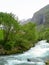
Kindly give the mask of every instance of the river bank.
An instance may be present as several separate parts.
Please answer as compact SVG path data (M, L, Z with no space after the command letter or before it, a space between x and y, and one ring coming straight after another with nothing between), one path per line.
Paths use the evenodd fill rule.
M11 50L6 50L2 48L1 50L0 48L0 56L3 55L3 56L6 55L11 55L16 54L20 54L26 51L26 49L24 49L14 48Z
M46 42L46 40L43 40L39 42L34 46L36 47L29 48L31 49L27 51L20 54L9 55L5 56L0 56L0 65L45 65L46 60L49 60L49 43ZM26 60L28 59L32 60L30 61Z
M49 65L49 60L48 60L44 63L47 65Z

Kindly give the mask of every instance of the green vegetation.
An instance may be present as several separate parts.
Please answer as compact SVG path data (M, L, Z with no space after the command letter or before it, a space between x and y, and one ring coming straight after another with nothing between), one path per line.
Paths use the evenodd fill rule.
M24 33L24 37L23 35L24 39L27 39L30 43L30 45L31 43L33 47L36 42L37 42L38 38L38 33L37 32L35 23L32 23L30 22L22 26L22 29Z
M24 25L20 25L20 23L18 23L18 21L12 13L6 13L0 12L0 54L7 54L20 53L27 50L33 46L34 46L37 41L38 38L36 29L36 25L33 23L31 23L31 22Z
M39 40L47 40L48 43L49 41L49 26L48 28L44 28L44 27L38 32L39 36Z
M0 40L3 40L3 30L0 30Z
M19 25L21 24L17 22L19 22L12 13L6 13L0 12L0 54L11 54L20 53L25 51L29 49L30 49L30 48L35 46L35 42L36 43L40 40L44 40L42 39L46 40L45 39L49 42L49 28L48 27L46 28L43 26L42 25L40 29L40 27L38 28L36 24L31 22L28 23L23 25ZM38 29L39 29L39 30L38 31Z
M48 60L44 63L47 65L49 65L49 60Z

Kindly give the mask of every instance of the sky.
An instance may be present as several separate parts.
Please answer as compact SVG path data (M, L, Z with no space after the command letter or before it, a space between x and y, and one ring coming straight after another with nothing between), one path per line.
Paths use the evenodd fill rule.
M49 4L49 0L0 0L0 12L4 12L16 14L14 15L16 16L20 19L19 20L25 19L25 20L29 18L32 18L33 14L40 9Z

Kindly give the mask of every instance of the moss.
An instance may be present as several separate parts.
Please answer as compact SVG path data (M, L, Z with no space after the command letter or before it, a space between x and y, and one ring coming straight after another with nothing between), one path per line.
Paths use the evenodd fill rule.
M49 65L49 60L48 60L44 63L47 65Z

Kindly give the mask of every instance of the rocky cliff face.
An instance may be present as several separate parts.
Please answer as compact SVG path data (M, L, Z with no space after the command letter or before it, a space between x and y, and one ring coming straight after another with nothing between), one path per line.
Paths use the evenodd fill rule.
M33 17L23 22L24 23L25 22L26 23L30 22L34 22L38 25L45 24L43 25L48 24L49 24L49 5L48 5L44 7L43 8L36 12L35 12Z
M44 24L49 21L48 18L49 20L49 5L46 6L35 13L33 17L32 16L32 21L36 22L38 24Z

